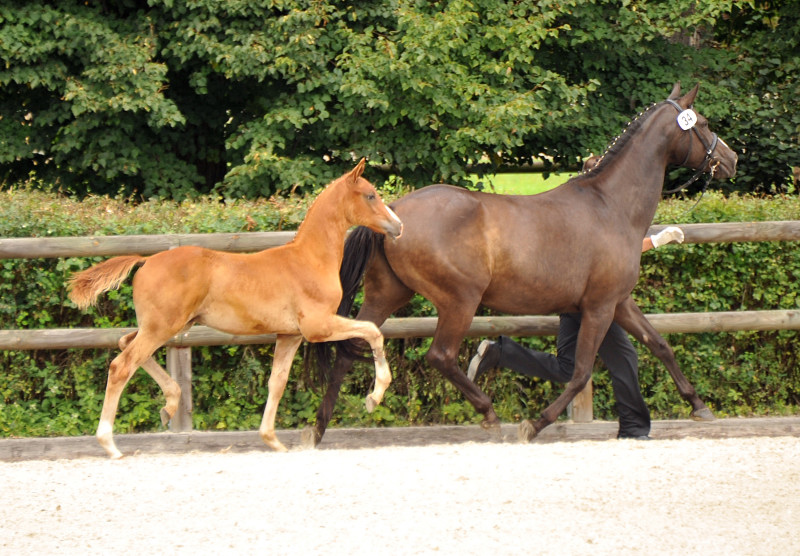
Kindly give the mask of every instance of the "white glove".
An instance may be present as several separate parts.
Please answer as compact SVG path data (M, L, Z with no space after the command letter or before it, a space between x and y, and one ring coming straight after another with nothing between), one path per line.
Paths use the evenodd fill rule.
M678 227L674 226L670 226L655 234L650 236L654 248L673 242L678 243L682 243L684 240L684 232Z

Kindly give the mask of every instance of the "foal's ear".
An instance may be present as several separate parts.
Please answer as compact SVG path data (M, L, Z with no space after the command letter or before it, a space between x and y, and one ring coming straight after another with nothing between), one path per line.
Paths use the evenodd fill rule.
M365 158L362 158L356 166L350 173L349 177L355 182L363 173L365 166Z
M681 85L680 81L679 81L674 84L673 89L669 96L668 97L669 100L676 100L680 97Z
M678 102L684 109L691 107L694 103L697 94L699 89L699 82L694 88L681 98Z

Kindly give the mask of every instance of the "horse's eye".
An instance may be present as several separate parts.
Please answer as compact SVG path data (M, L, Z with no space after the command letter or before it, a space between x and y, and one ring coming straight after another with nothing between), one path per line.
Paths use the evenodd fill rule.
M374 193L369 193L364 195L367 201L371 201L370 202L375 200L376 196Z

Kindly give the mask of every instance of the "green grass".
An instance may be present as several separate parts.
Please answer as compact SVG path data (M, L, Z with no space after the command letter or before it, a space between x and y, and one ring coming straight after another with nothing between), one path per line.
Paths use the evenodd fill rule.
M522 194L526 195L539 193L551 189L560 185L577 174L565 172L563 173L550 173L546 179L542 173L498 174L485 177L479 180L477 176L473 176L472 181L477 184L483 183L483 191L502 194Z

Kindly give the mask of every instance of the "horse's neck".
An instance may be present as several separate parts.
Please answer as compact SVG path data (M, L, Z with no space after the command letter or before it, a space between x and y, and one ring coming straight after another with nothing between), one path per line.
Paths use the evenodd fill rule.
M347 231L351 226L347 220L341 212L340 198L344 191L337 182L327 187L317 198L309 209L292 243L297 249L303 249L307 256L315 258L319 263L334 265L337 273L341 262L345 237Z
M606 168L602 176L598 176L597 189L608 204L625 207L624 213L633 226L646 230L651 223L660 199L667 166L668 154L666 150L667 139L657 125L649 125L648 129L639 131L640 136L632 138L610 166Z

